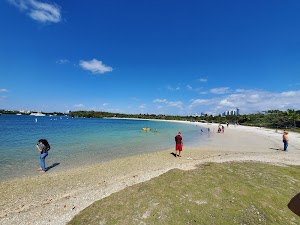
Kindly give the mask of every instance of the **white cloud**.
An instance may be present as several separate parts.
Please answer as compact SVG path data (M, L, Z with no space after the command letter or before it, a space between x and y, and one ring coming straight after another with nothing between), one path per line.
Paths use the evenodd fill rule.
M1 89L0 90L0 95L1 93L0 97L0 101L3 101L8 98L6 95L3 94L9 91L8 90L4 88L3 88Z
M188 90L193 90L193 87L190 85L188 85L186 86Z
M8 0L11 4L15 6L19 9L24 12L28 15L33 19L40 22L45 23L49 22L52 23L57 23L61 21L61 14L60 7L56 4L55 3L51 4L42 2L35 0Z
M176 91L180 90L180 87L176 86L178 87L173 87L169 85L168 84L167 89L172 91Z
M227 98L225 99L221 99L219 102L219 107L218 105L219 109L221 105L222 107L226 108L224 107L228 108L231 108L236 106L234 102L235 101L231 101Z
M280 94L284 97L295 97L299 95L299 91L289 91L287 92L283 92Z
M247 92L247 90L243 89L236 89L236 92Z
M165 99L156 99L152 102L160 103L164 103L168 106L177 107L181 108L183 104L181 101L173 102L168 101Z
M79 64L83 69L90 71L94 74L102 74L107 72L111 72L113 70L112 67L107 66L102 63L102 61L98 61L97 59L92 59L94 60L88 61L81 60Z
M167 103L167 100L165 99L155 99L153 102L163 103Z
M75 104L74 107L84 107L84 104Z
M222 87L220 88L214 88L210 90L211 93L216 94L224 94L228 92L229 88L227 87Z
M142 109L146 108L146 104L143 104L138 107Z
M207 82L208 80L203 78L199 78L201 79L198 79L198 81L203 82Z
M247 114L259 112L269 110L276 110L299 109L300 103L300 91L295 91L279 92L279 93L260 90L247 90L237 89L235 93L220 97L216 98L206 99L200 99L192 100L189 108L195 111L206 111L214 112L214 114L219 114L225 111L229 110L233 110L237 108L240 108L242 114Z
M205 105L212 104L212 102L210 100L206 99L195 99L197 100L192 100L191 104L190 104L189 108L193 108L193 107L201 105Z
M177 107L181 108L183 104L181 101L176 101L178 102L168 102L167 105L170 106Z
M130 98L134 101L139 101L140 99L136 97Z
M59 64L66 64L70 62L69 60L65 59L59 59L61 60L57 60L56 63Z
M190 85L188 85L186 86L187 90L196 92L197 93L202 94L205 92L201 91L203 88L204 87L201 87L195 88Z

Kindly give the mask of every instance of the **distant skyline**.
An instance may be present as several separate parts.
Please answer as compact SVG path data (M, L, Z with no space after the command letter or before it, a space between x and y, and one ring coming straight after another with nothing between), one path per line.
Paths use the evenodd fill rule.
M239 1L163 0L135 0L129 1L115 0L93 1L77 1L5 0L0 2L0 109L41 111L46 112L62 112L82 110L89 110L131 114L148 114L187 115L204 113L216 115L239 108L241 114L247 114L270 110L300 109L300 1Z

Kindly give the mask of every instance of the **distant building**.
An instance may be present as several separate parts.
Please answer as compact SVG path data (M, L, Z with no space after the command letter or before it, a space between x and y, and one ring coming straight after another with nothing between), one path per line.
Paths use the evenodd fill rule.
M226 111L221 114L223 116L236 115L240 115L240 109L238 108L235 109L237 110L230 110Z
M24 110L19 110L19 113L28 114L32 113L30 112L32 111Z
M194 113L194 114L190 116L194 117L199 117L204 116L206 115L202 112L201 111L200 116L198 113Z

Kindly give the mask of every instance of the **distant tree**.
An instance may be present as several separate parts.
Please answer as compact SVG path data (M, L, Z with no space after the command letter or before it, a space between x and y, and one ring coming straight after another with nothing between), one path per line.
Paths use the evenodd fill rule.
M300 114L296 111L292 109L288 109L287 112L288 120L291 121L292 121L294 127L296 127L296 121L299 121L300 119Z

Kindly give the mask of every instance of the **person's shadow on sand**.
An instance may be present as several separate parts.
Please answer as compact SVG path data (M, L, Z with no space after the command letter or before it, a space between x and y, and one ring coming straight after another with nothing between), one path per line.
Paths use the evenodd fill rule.
M176 155L173 151L172 153L169 154L172 154L175 158L176 156Z
M277 151L282 149L276 148L271 148L273 147L269 148L270 149L277 150Z
M59 163L55 163L50 166L46 168L46 172L47 171L61 164Z

